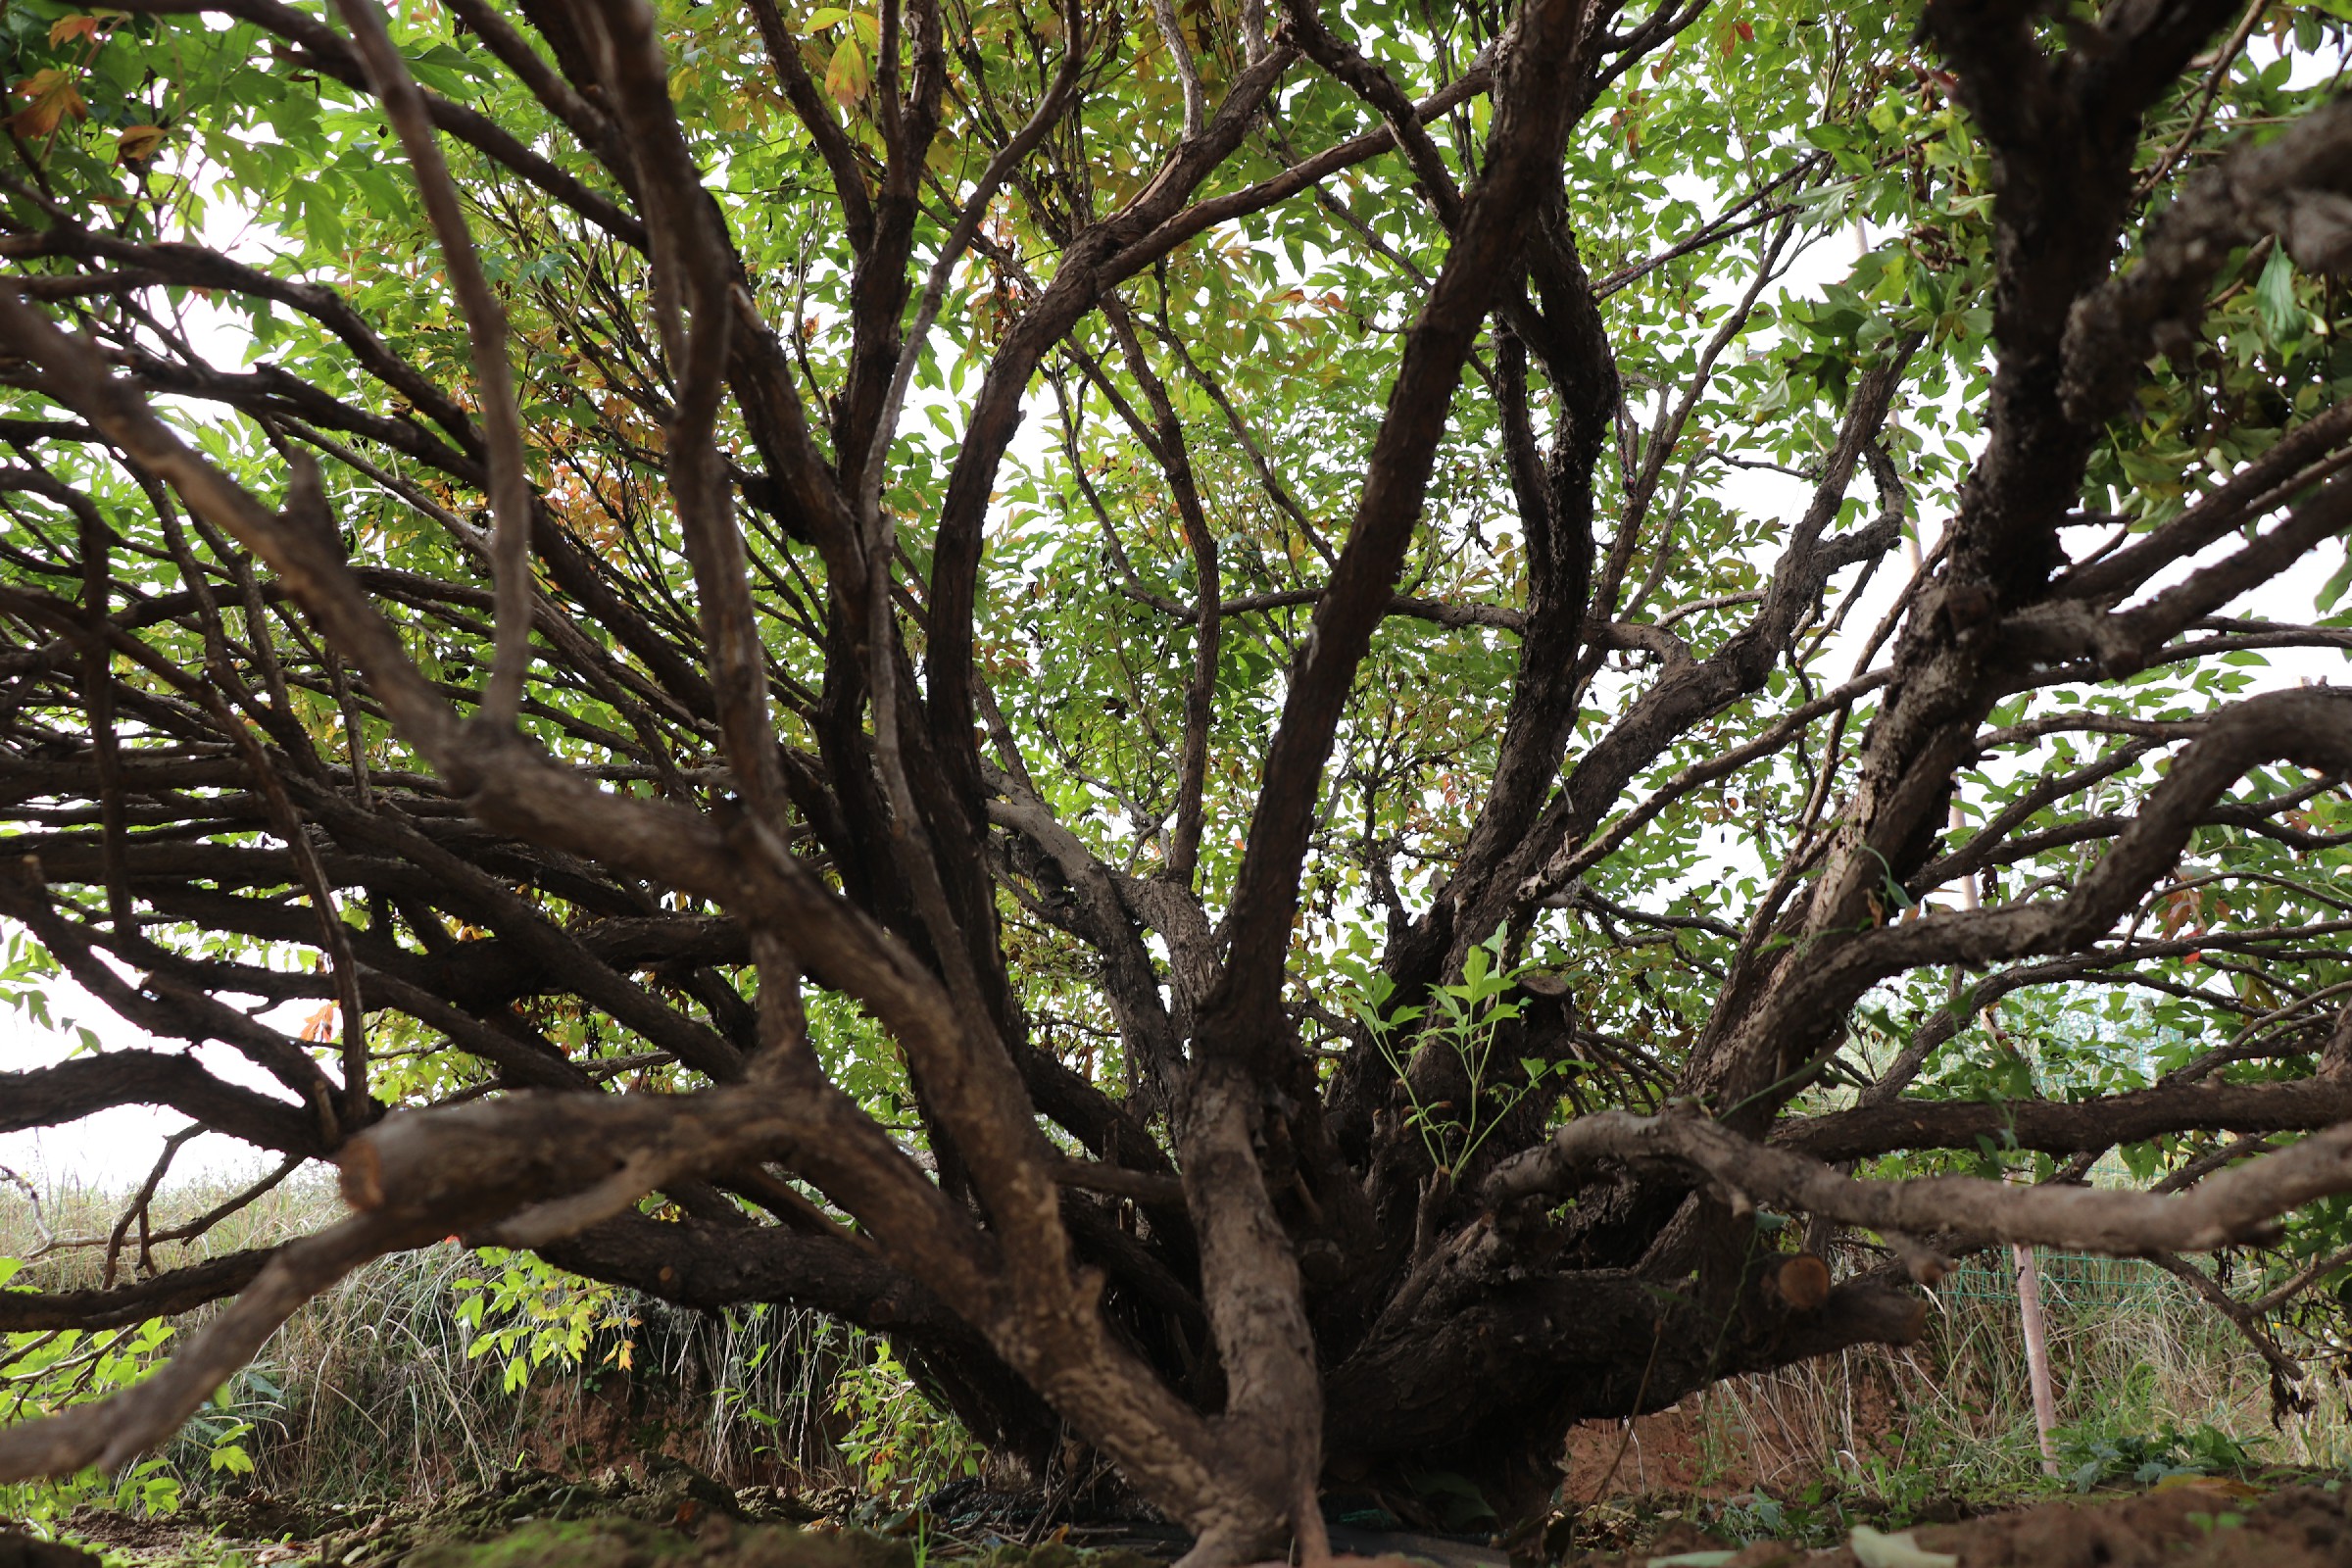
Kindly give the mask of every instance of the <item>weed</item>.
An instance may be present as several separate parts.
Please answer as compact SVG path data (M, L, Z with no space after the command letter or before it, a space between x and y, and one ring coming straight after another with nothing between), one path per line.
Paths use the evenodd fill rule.
M2261 1439L2239 1440L2206 1423L2185 1433L2169 1424L2150 1436L2116 1432L2103 1423L2091 1423L2054 1433L2064 1471L2078 1492L2087 1492L2104 1482L2127 1480L2145 1487L2176 1475L2219 1475L2242 1473L2256 1467L2249 1447Z
M1911 1348L1855 1348L1829 1358L1718 1384L1677 1416L1695 1450L1690 1468L1667 1483L1691 1489L1693 1504L1720 1509L1726 1536L1828 1541L1813 1525L1836 1514L1860 1514L1884 1528L1898 1529L2068 1489L2096 1458L2100 1480L2127 1480L2152 1462L2147 1480L2177 1473L2227 1475L2262 1462L2335 1469L2352 1462L2352 1415L2339 1400L2284 1413L2275 1435L2271 1430L2267 1369L2234 1329L2174 1278L2140 1262L2068 1259L2045 1273L2046 1311L2060 1416L2076 1418L2057 1435L2065 1446L2061 1477L2043 1476L2014 1296L2004 1268L1939 1294L1927 1339ZM1656 1463L1635 1451L1624 1477L1637 1486L1659 1484ZM1787 1516L1781 1529L1765 1526L1776 1508Z
M1517 1079L1492 1059L1499 1027L1519 1016L1521 1004L1508 999L1522 971L1501 966L1505 934L1500 930L1466 955L1460 983L1434 987L1431 1006L1387 1007L1395 986L1382 970L1366 970L1359 978L1353 1007L1410 1099L1408 1122L1420 1136L1433 1167L1444 1178L1465 1168L1503 1118L1549 1078L1575 1070L1574 1062L1521 1058ZM1463 1101L1425 1102L1415 1089L1406 1059L1423 1045L1434 1045L1452 1054L1468 1087Z
M979 1475L986 1452L956 1418L937 1412L921 1395L909 1373L878 1338L867 1343L871 1357L843 1365L835 1384L833 1408L853 1423L839 1442L841 1453L857 1467L866 1488L880 1495L918 1496L958 1478Z

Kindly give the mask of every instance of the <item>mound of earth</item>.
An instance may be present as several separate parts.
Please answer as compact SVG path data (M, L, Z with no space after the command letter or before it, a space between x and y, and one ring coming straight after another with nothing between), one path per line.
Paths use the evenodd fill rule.
M689 1465L657 1454L637 1473L615 1469L583 1480L523 1468L425 1502L319 1504L256 1490L203 1500L166 1517L145 1519L86 1506L67 1521L67 1534L141 1568L210 1568L230 1545L238 1558L268 1568L902 1568L950 1557L970 1568L1161 1568L1190 1541L1137 1538L1152 1554L1115 1548L1138 1524L1103 1521L1055 1533L1099 1538L1088 1551L1057 1539L1036 1546L1006 1544L1046 1530L1038 1501L979 1496L962 1488L942 1498L960 1511L894 1508L841 1487L804 1496L772 1486L733 1491ZM30 1550L51 1550L43 1542L0 1535L0 1568L98 1568L96 1559L68 1546L58 1558L9 1556L7 1542L22 1539Z
M753 1507L716 1481L683 1463L658 1456L648 1460L642 1476L614 1470L582 1481L532 1470L512 1472L484 1486L464 1489L428 1505L405 1505L326 1528L292 1532L317 1542L303 1557L340 1568L392 1568L436 1545L495 1542L520 1527L611 1519L660 1530L695 1530L712 1521L745 1521ZM787 1500L777 1502L775 1516L803 1523L819 1515ZM216 1525L223 1535L255 1539L224 1519Z

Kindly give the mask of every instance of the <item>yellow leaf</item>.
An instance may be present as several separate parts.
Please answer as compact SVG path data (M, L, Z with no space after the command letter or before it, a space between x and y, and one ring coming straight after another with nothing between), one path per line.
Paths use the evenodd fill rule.
M167 134L162 127L151 124L134 124L125 127L119 133L117 159L118 164L144 160L154 155Z
M827 69L825 82L827 92L841 107L849 108L864 95L869 79L868 66L854 31L836 47Z
M52 24L48 35L49 44L54 48L74 37L92 39L96 37L99 21L96 17L88 15L69 15Z

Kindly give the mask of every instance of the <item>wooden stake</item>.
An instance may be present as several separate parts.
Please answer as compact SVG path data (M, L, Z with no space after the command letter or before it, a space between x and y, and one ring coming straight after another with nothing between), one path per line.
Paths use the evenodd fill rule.
M2055 1425L2054 1396L2037 1262L2034 1248L2020 1244L2012 1250L2035 1425L2044 1474L2055 1477L2060 1472L2052 1434Z
M2037 1261L2031 1245L2015 1245L2012 1251L2035 1427L2044 1474L2054 1477L2060 1472L2052 1434L2055 1423L2054 1398ZM1959 890L1963 908L1976 909L1981 902L1974 877L1963 877ZM1956 800L1950 808L1949 821L1955 839L1966 819ZM1992 1019L1988 1011L1984 1018L1989 1028Z

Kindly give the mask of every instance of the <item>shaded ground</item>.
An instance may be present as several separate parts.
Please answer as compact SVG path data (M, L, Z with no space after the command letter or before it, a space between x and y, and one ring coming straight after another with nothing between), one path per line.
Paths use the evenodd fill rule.
M524 1468L421 1504L314 1503L260 1492L208 1499L153 1520L89 1506L75 1511L61 1533L118 1562L152 1568L195 1568L235 1558L256 1568L428 1568L476 1558L504 1564L570 1562L583 1550L598 1564L670 1563L720 1568L745 1556L805 1568L913 1568L934 1558L991 1559L986 1568L1079 1568L1081 1547L1087 1568L1161 1568L1190 1541L1140 1510L1084 1505L1076 1498L992 1494L964 1485L935 1495L932 1509L896 1508L842 1487L803 1495L771 1486L731 1490L692 1467L657 1454L636 1471L614 1469L581 1480ZM0 1568L73 1568L65 1562L17 1563L0 1549Z
M690 1546L694 1530L710 1519L805 1523L823 1518L821 1511L768 1488L734 1494L689 1467L656 1459L641 1476L617 1471L582 1481L530 1470L513 1472L486 1486L460 1488L427 1504L315 1503L261 1492L205 1499L169 1516L143 1519L102 1508L79 1508L66 1523L62 1534L122 1561L139 1564L219 1563L227 1551L255 1565L316 1563L345 1568L392 1568L435 1543L492 1543L529 1524L608 1517L668 1532Z
M1159 1568L1185 1544L1180 1534L1137 1517L1053 1523L1024 1499L967 1490L935 1497L936 1509L877 1513L845 1492L804 1498L761 1487L734 1494L685 1465L657 1462L642 1476L615 1473L581 1482L526 1470L451 1495L429 1509L310 1509L259 1494L190 1509L167 1521L139 1521L92 1510L74 1516L68 1533L119 1563L186 1568L239 1562L253 1568L925 1568L939 1558L978 1568ZM1690 1520L1629 1514L1586 1518L1577 1535L1589 1542L1620 1525L1634 1538L1610 1552L1573 1551L1565 1560L1579 1568L2352 1568L2352 1488L2332 1479L2265 1492L2242 1483L2181 1478L2139 1495L2080 1498L1880 1536L1862 1526L1828 1547L1762 1541L1740 1547L1708 1536ZM1408 1558L1459 1568L1501 1561L1498 1552L1442 1539L1340 1529L1335 1543L1361 1568L1374 1554L1397 1568ZM0 1532L0 1568L95 1568L94 1561Z
M0 1568L86 1568L91 1559L75 1548L40 1540L14 1530L0 1528Z

